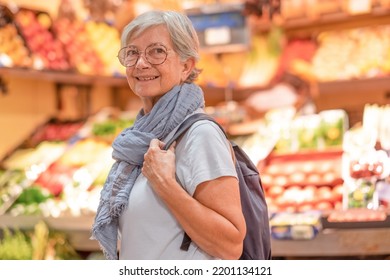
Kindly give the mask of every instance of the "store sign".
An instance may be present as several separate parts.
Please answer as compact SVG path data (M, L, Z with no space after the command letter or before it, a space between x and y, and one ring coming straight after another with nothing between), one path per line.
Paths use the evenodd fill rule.
M209 28L205 30L205 43L208 45L226 45L232 42L230 28L226 27L219 27L217 28Z
M212 52L219 52L217 53L240 51L247 49L249 45L250 34L246 19L242 12L243 10L243 5L208 5L188 10L186 12L193 24L199 38L200 46L203 51Z

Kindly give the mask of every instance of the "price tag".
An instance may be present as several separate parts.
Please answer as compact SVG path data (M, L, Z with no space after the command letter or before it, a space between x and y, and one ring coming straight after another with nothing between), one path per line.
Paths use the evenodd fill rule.
M204 34L205 36L205 43L208 45L220 45L229 44L231 41L231 32L229 27L218 27L214 28L210 28L206 29Z

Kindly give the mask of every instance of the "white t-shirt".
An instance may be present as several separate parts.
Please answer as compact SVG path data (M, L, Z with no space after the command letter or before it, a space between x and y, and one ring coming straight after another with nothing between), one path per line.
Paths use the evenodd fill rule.
M120 218L119 229L121 238L120 245L120 259L144 259L148 260L159 259L214 259L199 248L192 241L188 251L182 251L180 247L183 237L183 229L160 198L154 192L142 173L137 179L130 195L128 208ZM216 124L208 121L199 121L192 126L177 144L176 149L176 172L180 182L189 194L193 195L198 185L203 182L223 176L237 176L228 140ZM174 131L166 138L169 139Z

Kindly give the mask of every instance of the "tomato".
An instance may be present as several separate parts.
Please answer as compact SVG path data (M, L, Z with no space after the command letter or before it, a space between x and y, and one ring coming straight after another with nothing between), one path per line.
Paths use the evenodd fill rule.
M274 198L275 198L281 195L284 191L284 187L283 187L279 185L274 185L270 187L266 190L266 196L268 196Z
M344 186L342 185L337 185L333 187L332 192L332 198L333 202L340 201L342 201L343 197L344 190Z
M289 206L291 206L291 201L290 201L285 197L282 195L280 196L279 196L274 200L276 201L274 201L276 205L280 208L285 208Z
M266 169L266 171L268 174L275 175L279 174L281 170L280 166L276 164L272 164L274 165L269 165Z
M322 177L322 181L326 183L331 183L335 181L336 177L335 173L331 171L324 173Z
M317 203L318 199L316 195L317 189L317 187L313 185L308 185L304 187L302 191L303 199L303 201L302 202L306 204L310 204L312 205L316 203Z
M271 205L267 205L268 211L269 213L273 213L281 211L280 210L280 209L277 205L273 204L269 204Z
M302 172L297 172L292 174L289 176L289 180L292 181L290 182L296 184L304 182L305 178L305 174Z
M316 193L317 198L321 201L331 201L333 200L333 196L332 189L328 186L323 186L319 187Z
M292 205L291 205L284 207L283 210L284 211L292 213L296 212L297 208L296 210L296 206Z
M338 201L334 202L334 209L337 210L342 210L343 208L343 203L341 201Z
M303 212L313 210L313 204L308 203L304 203L302 204L297 207L297 211L299 212Z
M320 202L315 205L315 209L323 211L332 210L333 208L333 207L332 203L331 203L327 201L322 201Z
M261 180L263 185L265 188L269 187L272 183L273 180L273 176L269 174L262 174L261 176Z
M285 177L287 176L280 175L278 177L277 175L274 179L274 182L275 184L283 186L287 184L288 182L287 178Z
M265 199L266 203L268 206L274 204L274 199L272 197L268 196L266 196Z
M304 186L303 189L303 190L313 192L315 193L317 191L318 187L314 185L309 184L309 185Z
M309 162L311 161L307 162L306 162L302 164L302 169L304 173L312 173L314 170L315 172L316 166L315 162Z
M281 167L283 167L283 172L288 175L293 174L297 172L297 168L296 164L292 163L288 164L285 164Z
M321 176L318 174L314 173L309 175L308 175L306 179L306 181L310 184L319 184L321 181Z

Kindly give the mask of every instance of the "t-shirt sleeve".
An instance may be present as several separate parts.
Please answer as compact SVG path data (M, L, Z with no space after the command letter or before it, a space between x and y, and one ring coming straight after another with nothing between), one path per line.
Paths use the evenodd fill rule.
M229 141L226 138L224 134L217 125L209 121L199 121L192 126L178 143L176 149L176 171L180 182L190 195L193 195L197 187L200 183L218 178L224 176L230 176L237 177Z

